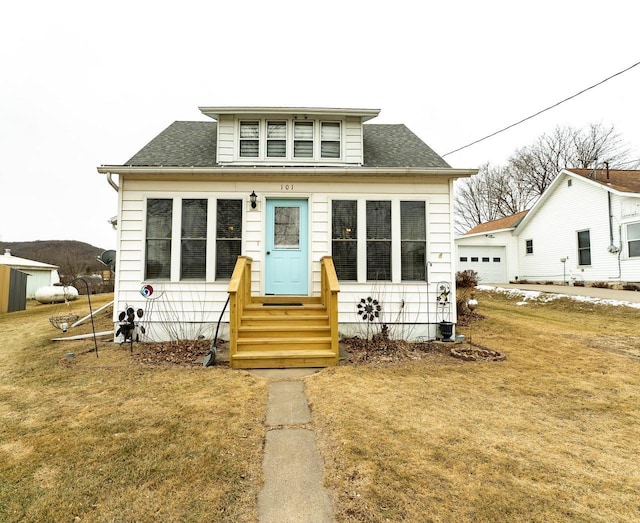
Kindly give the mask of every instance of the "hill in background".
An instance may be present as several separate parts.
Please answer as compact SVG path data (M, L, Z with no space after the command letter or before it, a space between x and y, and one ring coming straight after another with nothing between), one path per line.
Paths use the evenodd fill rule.
M58 266L61 281L66 282L76 277L89 276L102 273L106 268L97 258L105 250L83 242L62 240L51 240L47 241L15 242L0 242L0 255L4 254L6 249L10 249L13 256L29 259Z

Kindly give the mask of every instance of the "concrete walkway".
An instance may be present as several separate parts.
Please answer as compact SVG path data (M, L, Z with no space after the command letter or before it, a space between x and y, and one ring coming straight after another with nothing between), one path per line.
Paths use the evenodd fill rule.
M299 379L316 371L308 369L253 370L252 372L260 376L271 380L268 387L268 399L266 423L268 430L266 437L263 466L264 484L258 499L259 523L291 523L295 522L316 523L326 523L334 521L331 501L322 484L323 474L323 465L317 450L314 430L310 427L311 416L304 390L304 382Z

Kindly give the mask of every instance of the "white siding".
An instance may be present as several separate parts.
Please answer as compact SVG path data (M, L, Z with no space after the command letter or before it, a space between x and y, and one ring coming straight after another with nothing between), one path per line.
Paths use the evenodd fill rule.
M362 126L360 118L347 118L345 123L344 138L344 158L346 163L360 165L363 163L363 145Z
M209 198L212 203L217 198L241 198L244 202L242 253L253 258L252 293L259 295L264 293L264 284L262 276L264 253L264 202L267 197L309 199L310 262L310 294L318 295L320 291L320 261L323 256L331 254L331 199L338 198L358 199L363 206L366 200L392 200L392 208L397 209L402 199L426 201L428 277L430 283L400 282L399 270L394 270L394 282L366 282L366 270L359 270L360 281L341 284L339 319L342 333L356 333L364 327L357 314L356 304L363 298L374 296L383 303L383 319L403 336L435 336L436 330L434 323L440 320L435 311L436 284L440 281L452 282L454 270L450 216L451 202L448 183L435 181L427 184L411 183L406 184L374 182L364 184L335 180L330 183L300 180L284 175L245 181L127 181L122 183L117 275L118 300L114 308L114 318L127 307L144 308L147 326L154 325L149 334L155 337L167 336L173 321L189 325L192 333L200 333L203 321L209 330L214 327L227 297L228 281L213 281L213 271L209 269L207 282L144 281L144 229L146 198ZM154 293L148 300L139 292L145 283L154 287ZM258 196L257 209L250 209L248 196L254 190ZM393 248L393 267L399 267L400 259L399 248ZM366 242L359 242L361 263L366 251ZM452 298L450 320L455 322L455 302ZM214 205L210 203L210 217L215 220ZM207 264L212 267L216 260L213 254ZM208 253L214 252L210 244Z
M235 137L234 120L232 116L228 115L222 115L218 121L217 150L217 159L219 163L226 163L233 162L235 154Z
M588 281L610 281L618 274L617 255L607 252L610 244L609 231L607 189L573 178L570 186L566 179L561 181L536 212L518 232L519 266L519 279L535 281ZM590 230L591 252L591 266L580 266L578 258L577 231ZM526 240L533 240L533 254L526 254L525 244ZM566 263L562 263L560 258L566 258Z

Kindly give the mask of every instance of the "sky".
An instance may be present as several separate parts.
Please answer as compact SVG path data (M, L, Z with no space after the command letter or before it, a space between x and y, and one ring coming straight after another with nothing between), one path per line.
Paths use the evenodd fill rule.
M105 3L70 0L35 0L28 2L5 2L0 9L0 241L78 240L106 250L116 248L116 233L107 220L117 214L117 195L97 169L99 165L123 164L174 120L207 120L198 106L306 106L380 109L380 115L369 123L404 123L455 168L476 168L486 163L501 165L515 151L560 126L584 127L592 123L614 126L625 144L640 158L640 65L512 129L453 154L446 154L557 103L639 62L637 15L633 2L613 0L607 2L563 0L524 2L486 0L437 2L409 0L382 2L351 0L311 2L287 0L228 2L213 1L115 0Z

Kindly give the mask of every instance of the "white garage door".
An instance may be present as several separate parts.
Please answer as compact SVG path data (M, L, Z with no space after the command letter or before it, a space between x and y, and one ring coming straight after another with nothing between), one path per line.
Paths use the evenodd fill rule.
M505 247L491 246L461 246L458 247L458 271L472 270L477 272L480 284L499 283L507 283L506 270L506 251Z

